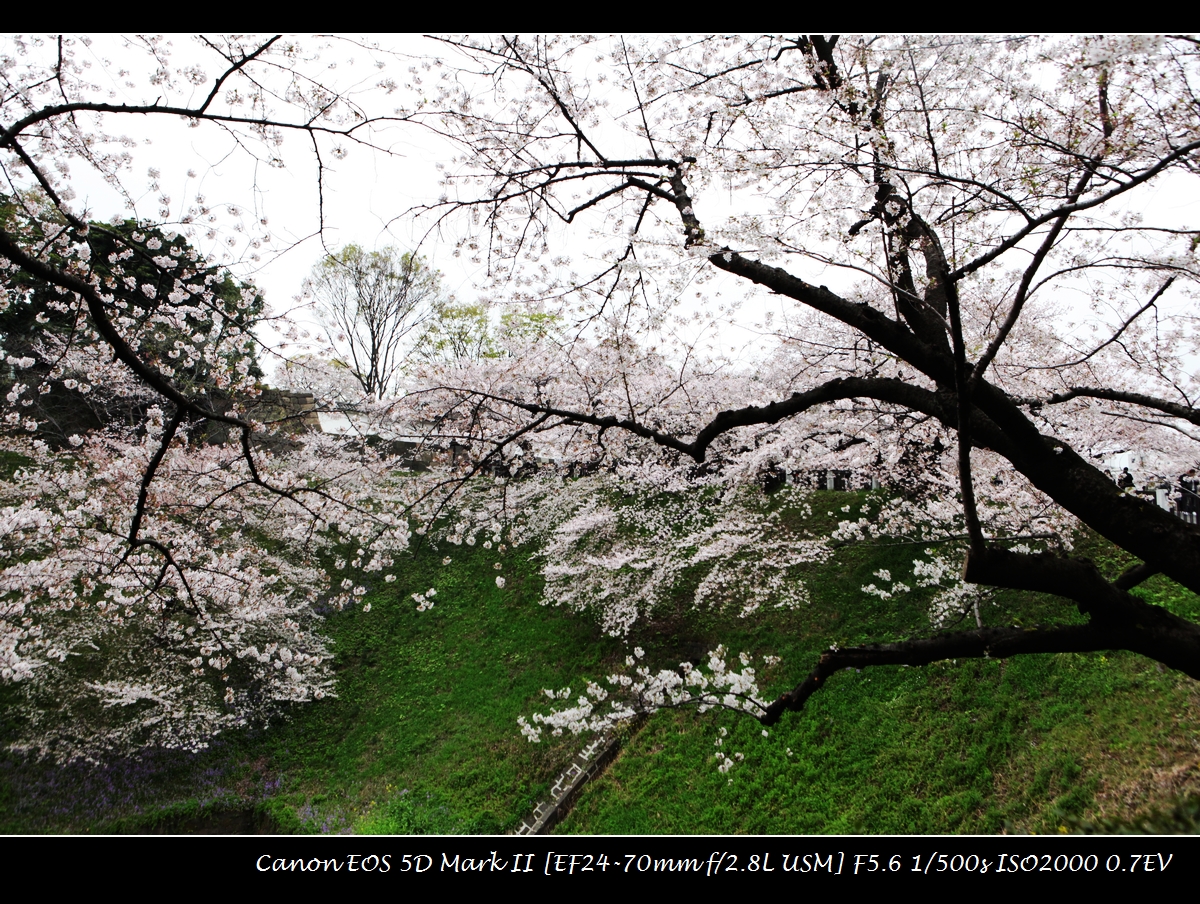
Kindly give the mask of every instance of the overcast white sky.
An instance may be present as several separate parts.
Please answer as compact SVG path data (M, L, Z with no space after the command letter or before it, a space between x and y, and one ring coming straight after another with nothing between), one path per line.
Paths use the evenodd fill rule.
M286 166L276 169L239 150L229 134L208 124L194 130L171 116L110 117L107 130L134 139L133 164L123 180L135 203L135 216L150 221L161 220L159 195L168 195L174 219L199 197L216 209L239 208L252 228L265 217L275 238L275 251L264 252L259 263L231 261L236 276L255 279L276 311L289 311L306 275L323 251L318 231L317 167L305 134L286 134L279 153ZM462 299L472 299L483 276L478 266L450 254L456 234L427 235L427 222L403 215L412 207L435 200L442 193L436 163L447 161L453 150L441 139L409 122L375 130L372 137L387 153L347 144L348 155L339 161L326 154L323 243L332 248L352 242L371 248L392 244L411 250L421 240L420 252L444 274L446 289ZM95 81L118 91L118 102L147 103L147 59L114 36L96 36L81 56L90 56ZM321 76L345 92L365 89L390 73L401 82L410 61L400 56L379 56L351 43L335 42L321 57ZM130 215L125 200L90 169L77 162L71 174L79 205L97 220ZM1195 210L1194 182L1180 177L1138 197L1144 211L1181 223ZM217 72L216 59L191 36L171 36L175 66L195 61L211 76ZM441 48L416 36L375 36L384 47L415 56L439 52ZM837 271L819 272L811 265L805 268L805 278L837 288L850 278ZM695 200L701 218L722 215L720 191ZM752 332L735 337L732 330L722 336L725 353L733 346L758 344ZM208 241L202 228L192 242L214 260L224 251ZM780 305L779 300L763 299L744 313L746 323L760 318L763 306ZM729 282L707 286L729 298L745 291L744 287ZM210 86L201 82L192 98L177 93L169 102L195 102ZM461 218L448 224L448 230L469 228ZM393 105L411 101L398 90ZM125 78L116 73L126 65L134 70ZM376 94L370 110L378 112L381 98ZM575 253L586 253L586 247L575 244ZM380 59L386 64L380 69L371 64ZM574 242L586 240L581 230Z
M159 196L168 195L173 220L202 196L204 204L221 211L224 229L229 226L228 207L239 208L248 227L263 231L257 222L264 217L275 240L273 251L264 251L259 262L229 259L236 276L255 280L276 312L288 310L325 243L332 249L353 242L371 249L391 244L410 250L421 240L424 227L403 213L415 205L435 200L441 192L436 162L449 157L449 147L421 127L402 123L373 133L389 154L347 144L345 159L334 159L325 147L324 236L317 235L319 207L317 169L311 145L302 133L286 134L280 152L285 168L271 168L238 149L231 135L208 124L195 129L170 116L112 116L104 123L109 133L132 138L132 167L121 176L135 208L92 169L77 162L70 171L76 206L98 221L133 215L145 221L161 221ZM121 67L145 66L146 60L129 50L117 36L96 35L80 57L92 59L91 71L100 85L118 90L117 102L146 103L146 73L135 69L127 77L136 87L128 88L118 73ZM446 290L470 299L479 269L449 255L444 243L426 241L419 250L444 274ZM333 82L345 89L379 76L380 70L364 64L361 50L356 73L350 70L345 58L354 49L338 45L322 58L343 67ZM170 36L175 65L185 65L194 60L212 76L218 68L191 35ZM214 261L226 250L208 240L202 227L191 241ZM421 53L421 40L411 36L381 36L391 46ZM210 86L202 83L191 98L175 96L168 101L196 101ZM393 58L388 65L403 65Z

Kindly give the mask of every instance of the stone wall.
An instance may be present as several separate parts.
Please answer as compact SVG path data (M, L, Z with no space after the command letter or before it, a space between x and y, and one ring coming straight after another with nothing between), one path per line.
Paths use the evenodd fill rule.
M321 432L321 427L313 394L270 388L262 389L258 398L246 402L243 406L246 417L266 423L284 421L279 427L290 432L300 432L310 430Z

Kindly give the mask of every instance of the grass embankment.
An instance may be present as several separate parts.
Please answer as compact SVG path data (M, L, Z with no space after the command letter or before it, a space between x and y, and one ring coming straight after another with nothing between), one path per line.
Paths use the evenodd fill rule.
M327 622L337 656L339 698L308 704L266 729L228 735L195 757L159 752L136 759L58 767L7 758L0 762L0 832L189 830L203 824L222 831L504 832L528 813L583 740L569 737L529 744L516 730L516 718L544 706L541 688L582 687L581 678L606 676L625 651L578 616L537 606L541 580L526 552L450 546L417 552L367 597L372 610L334 613ZM1094 653L842 672L799 713L788 715L764 737L756 721L722 713L660 712L629 740L611 769L590 785L559 832L867 833L1045 831L1104 817L1126 818L1166 806L1181 793L1200 791L1200 684L1138 657ZM635 636L654 666L695 657L719 641L737 651L779 655L783 661L759 673L770 695L798 682L828 643L851 644L927 632L927 595L918 593L885 602L860 592L881 567L906 575L918 546L841 548L829 562L802 567L812 604L790 612L762 612L747 618L690 611L688 577L676 589L677 605L665 608ZM983 610L984 623L1069 619L1062 603L1014 594ZM1158 577L1140 591L1187 617L1200 618L1200 599ZM808 529L826 533L861 496L831 493L818 495ZM434 609L417 614L411 593L437 588ZM721 752L744 757L725 775L713 758L723 729ZM1114 558L1102 565L1114 573L1124 564ZM1095 543L1090 554L1103 561L1105 548Z
M0 761L0 832L188 831L204 825L219 831L503 832L517 826L577 750L578 738L533 745L518 734L516 722L545 687L563 687L619 650L585 621L535 605L541 589L537 571L522 553L447 546L436 552L423 548L399 564L396 584L380 583L365 599L372 610L333 613L326 622L337 658L338 697L300 706L268 728L218 737L210 750L194 756L155 751L137 759L54 767L9 756ZM434 608L419 614L410 594L437 588ZM496 588L496 575L506 576L505 590Z
M1072 830L1100 818L1124 820L1169 807L1180 795L1200 793L1200 684L1132 653L1028 656L1005 661L966 661L919 668L892 667L842 672L810 700L804 712L787 715L763 738L761 725L740 717L659 712L626 747L604 776L585 790L560 833L834 833L1038 832ZM766 671L760 683L770 698L799 682L831 641L844 646L928 633L927 594L918 593L885 602L860 592L882 567L901 577L922 545L843 547L831 561L806 569L812 605L759 624L731 619L693 619L688 627L697 634L723 638L731 650L780 655L783 661ZM1007 592L981 610L984 625L1076 620L1061 601ZM1188 618L1200 619L1200 598L1159 576L1136 591ZM1126 565L1103 543L1089 542L1076 552L1091 555L1113 577ZM814 504L813 533L829 530L841 515L820 511L848 500L831 493ZM726 775L717 771L714 757L721 728L727 731L719 750L744 755ZM645 643L676 646L681 638L649 637Z

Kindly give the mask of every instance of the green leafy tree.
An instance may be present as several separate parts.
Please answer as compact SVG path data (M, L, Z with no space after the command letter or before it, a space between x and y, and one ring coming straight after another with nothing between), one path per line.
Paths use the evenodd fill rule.
M497 358L519 353L520 347L557 337L561 319L558 315L539 311L511 310L502 314L497 325L490 305L483 301L472 304L457 304L451 298L435 305L423 332L413 346L412 357L421 361L453 364Z
M414 345L413 356L418 359L427 361L452 362L498 357L501 353L496 345L489 316L489 308L485 303L467 304L457 304L451 299L436 305L424 331Z
M507 343L513 345L537 342L549 339L561 338L559 331L562 324L562 316L555 314L538 311L516 310L507 312L501 318L501 331Z
M307 285L318 315L338 359L351 370L365 394L378 399L395 393L414 338L439 308L442 276L419 256L390 247L370 252L353 243L321 259L314 267Z

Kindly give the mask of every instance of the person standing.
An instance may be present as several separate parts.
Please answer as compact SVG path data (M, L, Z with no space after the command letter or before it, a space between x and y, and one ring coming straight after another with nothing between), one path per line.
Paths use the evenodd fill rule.
M1198 478L1196 469L1192 468L1179 478L1181 493L1179 500L1179 512L1184 513L1195 513L1200 511L1200 478Z

